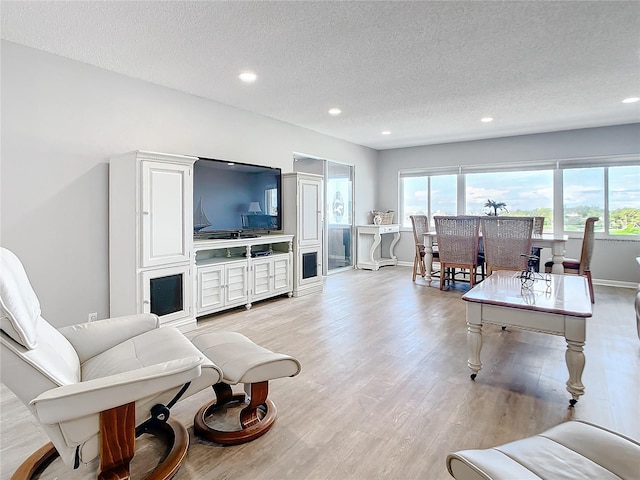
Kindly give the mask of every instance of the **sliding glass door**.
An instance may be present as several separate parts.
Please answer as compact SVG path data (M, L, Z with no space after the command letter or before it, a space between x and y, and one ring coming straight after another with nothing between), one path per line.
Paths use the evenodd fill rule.
M325 209L326 241L326 256L327 273L335 270L353 266L353 168L352 166L329 161L325 161L325 191L326 205Z

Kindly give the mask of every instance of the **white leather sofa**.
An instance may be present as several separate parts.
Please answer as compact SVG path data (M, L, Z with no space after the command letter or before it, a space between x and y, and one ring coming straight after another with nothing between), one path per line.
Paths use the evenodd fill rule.
M492 448L480 450L466 450L450 454L446 461L448 471L457 480L623 480L640 479L640 442L593 424L581 421L570 421L554 427L540 434Z

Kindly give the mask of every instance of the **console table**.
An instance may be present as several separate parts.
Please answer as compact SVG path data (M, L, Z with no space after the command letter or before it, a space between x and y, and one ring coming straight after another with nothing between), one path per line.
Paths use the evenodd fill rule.
M357 261L356 268L360 269L377 270L382 266L397 265L398 261L394 253L395 246L400 239L399 224L391 225L363 225L357 226L358 241L357 242ZM383 235L393 235L388 250L383 252L381 245Z

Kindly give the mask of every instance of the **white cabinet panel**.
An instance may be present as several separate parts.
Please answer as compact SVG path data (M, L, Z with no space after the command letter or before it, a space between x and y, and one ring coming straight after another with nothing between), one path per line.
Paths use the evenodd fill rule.
M291 289L292 281L290 260L289 257L284 258L280 257L273 258L273 271L274 269L273 278L273 284L274 292L288 291Z
M248 268L246 262L245 264L235 265L231 264L226 266L226 296L225 300L227 305L232 305L246 303L248 299L247 278L247 272Z
M198 314L205 311L209 311L224 306L224 269L221 265L216 267L198 268L197 277L197 308Z
M230 307L248 303L247 274L248 267L247 261L237 261L239 262L225 263L197 267L197 290L197 315L201 315Z
M252 300L257 300L284 293L290 292L292 288L292 283L290 254L284 255L276 255L268 258L254 259L252 263L253 277Z
M298 242L300 246L314 245L322 242L322 182L315 179L309 179L301 178L298 183L298 187L300 192L298 218L300 228Z
M253 263L253 296L257 297L262 295L269 294L272 289L271 282L273 266L273 262L268 260L261 260Z
M322 291L323 287L322 264L322 239L324 211L323 194L323 176L298 172L283 175L283 220L285 233L294 234L293 277L293 297Z
M186 220L191 219L192 203L192 197L190 185L190 166L178 165L148 161L142 161L142 266L147 267L162 264L189 261L189 238L192 234L192 229L186 229L192 222Z

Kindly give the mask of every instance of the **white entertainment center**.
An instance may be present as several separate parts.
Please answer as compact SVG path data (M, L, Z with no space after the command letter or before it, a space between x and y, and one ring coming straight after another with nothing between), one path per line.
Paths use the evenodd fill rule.
M193 219L193 170L197 157L141 151L136 151L111 158L109 173L109 237L110 313L112 317L137 313L157 313L162 325L173 325L185 331L197 328L197 317L240 306L251 308L253 302L281 295L296 296L323 290L322 264L317 264L312 277L302 277L303 267L309 256L308 249L314 252L313 258L321 259L321 245L314 242L307 232L315 232L314 236L320 235L322 226L321 178L295 175L283 175L283 232L263 235L238 234L235 238L194 240ZM310 217L305 217L305 204L310 210Z

